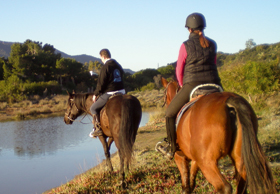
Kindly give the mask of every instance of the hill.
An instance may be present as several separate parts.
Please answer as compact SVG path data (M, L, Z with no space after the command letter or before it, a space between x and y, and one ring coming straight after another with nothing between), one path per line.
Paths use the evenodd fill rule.
M11 49L11 45L15 43L11 42L8 42L0 41L0 57L3 57L8 58L10 54Z
M86 62L93 61L97 61L101 62L101 60L99 58L92 56L84 54L80 55L69 55L57 49L56 48L56 53L60 53L63 58L72 58L79 62L84 64ZM10 55L12 43L13 44L17 42L9 42L1 41L0 39L0 57L8 58ZM135 72L129 69L125 69L123 70L127 73L134 74Z
M252 48L243 50L241 50L237 53L233 54L224 53L222 52L218 52L217 57L217 63L218 67L222 67L222 69L226 69L230 68L239 64L243 64L249 61L262 62L269 62L278 59L279 61L280 53L280 42L273 44L265 44L257 45Z

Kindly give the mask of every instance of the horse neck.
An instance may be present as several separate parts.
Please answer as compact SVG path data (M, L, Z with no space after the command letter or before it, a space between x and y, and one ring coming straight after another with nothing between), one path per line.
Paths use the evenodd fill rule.
M75 99L75 103L78 109L84 112L87 112L86 102L88 98L88 95L84 94L78 94L80 95L76 95Z
M176 82L172 82L174 83L170 84L170 88L169 86L167 95L169 95L169 98L172 100L176 94L177 92L177 87L178 89L177 84Z

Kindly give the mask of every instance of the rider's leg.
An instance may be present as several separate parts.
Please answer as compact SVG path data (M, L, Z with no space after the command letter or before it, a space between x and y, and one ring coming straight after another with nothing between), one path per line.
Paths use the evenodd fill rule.
M93 120L92 121L94 130L91 132L91 135L94 137L98 136L103 135L103 133L101 129L100 119L99 118L99 114L95 114L91 116L93 117Z
M91 133L88 135L91 137L96 137L102 135L104 135L103 134L100 123L99 113L100 111L105 105L111 95L104 93L106 94L103 94L97 99L95 103L93 103L90 109L91 113L92 113L93 121L92 120L93 125L93 129Z
M177 140L176 131L176 126L175 121L176 123L176 117L178 113L184 104L186 104L189 100L189 94L193 86L189 86L189 84L185 84L181 89L175 96L167 108L166 113L166 122L167 138L170 144L166 151L167 151L167 155L166 156L170 159L172 159L176 151L176 138Z
M170 145L167 151L167 156L170 160L171 159L173 158L176 151L176 131L175 122L175 118L171 117L166 117L166 127L168 140Z

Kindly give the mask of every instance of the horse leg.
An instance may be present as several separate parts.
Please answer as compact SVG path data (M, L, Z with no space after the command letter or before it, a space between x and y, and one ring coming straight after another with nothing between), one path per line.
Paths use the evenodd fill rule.
M121 184L122 189L125 189L125 181L124 183L125 179L124 164L124 158L121 152L119 150L120 164L120 172L119 173Z
M197 173L199 169L196 161L191 161L191 165L190 180L190 191L192 192L194 189L196 185L196 181L195 181Z
M229 184L221 173L218 167L217 162L217 161L211 161L204 159L206 160L202 163L197 164L206 178L214 187L216 189L217 193L224 194L231 194L232 192L232 188L230 184Z
M231 157L233 163L235 167L235 176L237 184L236 193L237 194L246 194L247 192L246 176L246 172L243 164L242 163L241 158L234 157Z
M104 151L104 152L106 159L106 164L109 169L110 173L111 171L112 173L113 169L110 156L110 146L112 143L109 137L108 145L106 139L104 136L98 136L100 141L101 141Z
M111 137L109 137L107 144L109 151L112 143L113 143L114 139ZM110 153L109 152L109 154L110 154Z
M190 184L189 175L190 177L189 166L189 162L187 158L181 151L177 151L174 156L175 162L179 170L181 175L182 187L182 192L183 194L187 194L191 193Z

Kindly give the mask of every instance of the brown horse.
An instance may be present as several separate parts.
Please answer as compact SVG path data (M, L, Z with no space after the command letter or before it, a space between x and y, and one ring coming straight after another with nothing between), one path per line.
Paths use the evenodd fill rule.
M135 97L131 95L117 95L110 98L100 113L100 119L101 127L103 131L104 135L102 136L98 136L103 146L104 151L106 159L106 163L109 168L109 171L113 171L113 169L110 157L110 146L114 140L117 148L120 159L120 170L121 184L124 188L124 178L125 180L124 165L126 161L127 169L128 170L132 155L133 151L132 149L135 141L137 132L141 119L142 115L142 111L141 106L139 100ZM77 94L73 93L74 94L69 94L68 105L64 118L64 122L67 124L71 124L77 117L84 113L91 115L90 108L93 102L92 98L94 94L90 93Z
M275 185L271 171L260 144L257 138L258 125L257 118L250 104L243 98L237 94L226 92L218 92L202 96L193 106L184 113L177 126L177 142L179 149L174 156L176 164L181 174L182 188L182 193L191 193L195 187L195 179L199 168L205 177L214 187L218 193L232 193L232 188L220 171L218 167L218 163L219 159L228 155L231 159L235 168L236 174L237 186L236 193L247 193L247 185L250 193L276 193ZM167 106L170 104L169 97L176 95L177 83L174 81L168 82L162 77L162 85L166 88L167 102ZM191 162L191 167L189 170L189 162Z

